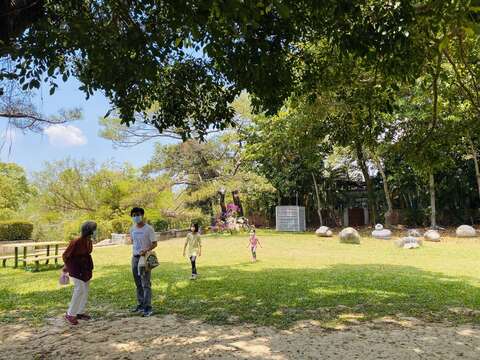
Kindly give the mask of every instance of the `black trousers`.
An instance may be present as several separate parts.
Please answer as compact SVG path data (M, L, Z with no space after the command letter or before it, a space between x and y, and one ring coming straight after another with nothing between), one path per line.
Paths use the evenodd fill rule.
M196 275L197 274L196 263L196 256L190 256L191 265L192 269L192 274Z

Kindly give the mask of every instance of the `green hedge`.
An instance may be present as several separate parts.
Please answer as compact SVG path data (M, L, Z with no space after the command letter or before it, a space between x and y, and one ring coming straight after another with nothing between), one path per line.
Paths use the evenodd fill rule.
M33 224L29 222L21 221L0 221L0 241L5 241L26 240L30 240L33 230Z
M132 226L132 220L129 218L116 218L111 221L112 228L114 233L118 233L123 234L128 233L130 229Z
M151 221L151 224L156 232L160 232L168 230L169 226L169 222L167 220L163 219L156 219Z

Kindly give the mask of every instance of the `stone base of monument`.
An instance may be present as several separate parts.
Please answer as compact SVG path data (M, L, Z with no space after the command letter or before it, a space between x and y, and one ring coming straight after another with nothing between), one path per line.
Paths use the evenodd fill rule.
M373 235L371 236L377 239L389 240L391 238L392 234L392 232L388 229L384 229L380 230L373 230L371 234Z

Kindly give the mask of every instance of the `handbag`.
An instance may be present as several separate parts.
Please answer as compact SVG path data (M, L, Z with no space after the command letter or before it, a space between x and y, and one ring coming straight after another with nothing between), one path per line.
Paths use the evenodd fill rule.
M155 252L153 251L146 253L145 258L146 270L149 271L154 268L160 265L159 264L158 258Z
M59 284L62 285L68 285L69 283L69 277L68 273L62 271L59 280Z

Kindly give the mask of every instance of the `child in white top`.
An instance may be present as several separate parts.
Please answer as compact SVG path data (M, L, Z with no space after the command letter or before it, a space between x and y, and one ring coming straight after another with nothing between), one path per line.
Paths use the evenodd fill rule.
M199 227L198 223L191 224L191 232L187 235L185 244L183 250L183 256L185 256L187 247L188 245L188 254L192 267L192 271L191 280L196 280L198 275L196 265L196 261L197 257L201 256L202 251L201 246L201 241L199 233Z

